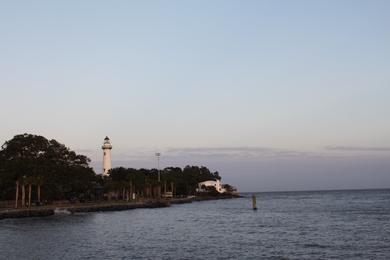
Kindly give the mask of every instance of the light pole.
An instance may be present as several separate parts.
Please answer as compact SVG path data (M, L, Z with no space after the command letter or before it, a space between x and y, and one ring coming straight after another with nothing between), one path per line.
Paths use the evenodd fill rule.
M158 182L160 182L160 164L159 166L160 162L160 159L161 153L158 152L154 155L156 155L158 164Z

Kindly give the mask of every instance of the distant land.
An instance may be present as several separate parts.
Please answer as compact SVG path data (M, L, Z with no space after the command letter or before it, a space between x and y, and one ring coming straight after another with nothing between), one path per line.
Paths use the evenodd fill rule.
M112 147L107 136L103 143L104 170L103 174L96 174L89 164L91 159L83 155L78 154L55 140L49 140L42 136L29 134L20 134L5 142L0 151L0 208L40 209L44 211L33 211L38 214L45 214L57 207L68 208L67 204L77 204L80 210L86 208L79 203L89 203L88 209L92 211L91 203L96 204L95 208L107 207L107 203L115 203L108 208L117 209L122 208L153 207L167 204L181 201L174 198L200 198L206 199L217 198L227 198L238 196L236 189L230 185L221 183L221 177L218 172L212 172L205 166L166 167L162 169L140 169L119 167L111 168L110 152ZM29 210L26 214L32 214Z

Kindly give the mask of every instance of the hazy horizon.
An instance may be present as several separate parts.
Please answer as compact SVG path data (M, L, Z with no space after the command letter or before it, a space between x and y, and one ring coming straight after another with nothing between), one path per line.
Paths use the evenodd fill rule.
M390 188L390 1L373 1L185 1L128 2L78 1L55 2L47 1L4 2L0 9L0 63L1 117L0 144L17 134L28 133L42 135L65 144L73 150L89 156L96 172L100 174L102 159L101 145L106 134L112 139L113 166L156 168L155 152L162 152L161 166L203 165L221 173L224 182L237 186L240 191L306 190Z

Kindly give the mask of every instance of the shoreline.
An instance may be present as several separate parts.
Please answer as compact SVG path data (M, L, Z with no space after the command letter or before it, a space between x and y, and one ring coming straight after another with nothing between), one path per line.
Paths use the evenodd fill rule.
M239 198L240 196L230 196L225 196L213 197L209 196L201 197L176 198L168 200L164 199L150 200L139 202L129 202L121 201L89 203L65 205L54 205L30 208L10 209L0 209L0 220L5 219L14 218L43 217L55 215L61 212L69 214L89 212L121 211L142 208L156 208L169 207L173 204L183 204L202 201L226 199Z

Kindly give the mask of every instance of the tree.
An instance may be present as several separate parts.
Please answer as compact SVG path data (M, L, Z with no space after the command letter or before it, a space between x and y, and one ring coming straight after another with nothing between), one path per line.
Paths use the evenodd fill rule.
M106 192L117 192L121 191L123 194L131 190L140 196L149 197L160 197L161 193L161 185L164 185L164 193L168 190L168 185L172 193L178 196L183 196L194 195L199 182L210 180L217 180L222 179L217 172L211 172L207 167L187 166L183 169L176 167L167 167L161 171L161 183L158 182L158 169L137 169L120 167L111 169L109 172L109 177L106 181ZM126 185L126 183L131 183L131 185Z
M1 184L5 186L5 192L0 195L0 199L8 199L15 194L15 181L19 181L22 186L22 196L25 184L38 186L38 200L39 202L42 183L45 197L47 200L68 199L74 196L83 196L90 193L93 188L92 184L96 177L95 173L89 166L90 159L83 155L79 155L72 151L64 145L54 140L49 140L42 136L28 134L17 135L2 145L0 152L0 176ZM23 176L27 177L30 182L22 181ZM28 186L30 195L31 186ZM35 183L38 178L39 182ZM12 181L13 185L9 185ZM22 204L24 202L22 197Z
M79 155L62 144L55 140L49 140L42 136L27 134L15 135L11 140L5 142L0 148L0 200L7 199L15 199L15 207L17 207L21 196L21 205L25 206L26 196L26 186L28 203L29 207L35 199L39 203L43 194L44 199L50 201L67 199L72 200L77 199L82 200L95 198L103 198L104 192L110 196L114 194L119 198L128 200L133 193L139 196L161 198L161 185L164 185L165 193L169 188L175 196L183 196L194 195L199 182L210 180L221 180L219 173L210 171L207 167L191 166L187 165L184 169L177 167L168 167L161 171L161 182L158 182L158 169L113 168L109 172L109 176L97 176L89 165L90 159L83 155Z
M234 187L228 184L224 184L223 187L226 191L226 193L231 194L233 194L237 192L237 189Z

